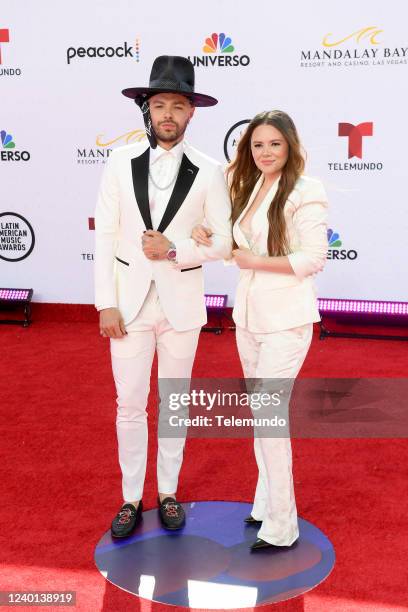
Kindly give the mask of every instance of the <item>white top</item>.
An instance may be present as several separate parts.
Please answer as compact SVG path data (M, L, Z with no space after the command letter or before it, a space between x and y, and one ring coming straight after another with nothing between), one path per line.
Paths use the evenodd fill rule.
M150 209L153 229L157 230L164 213L167 206L176 181L176 176L184 151L184 143L183 140L170 150L163 149L161 146L157 145L156 149L150 149L150 157L149 174L151 174L156 184L160 187L164 187L168 186L166 190L161 190L156 187L149 176L148 188L149 194Z
M252 248L253 234L252 227L243 227L243 225L241 221L240 228L246 239L250 248Z

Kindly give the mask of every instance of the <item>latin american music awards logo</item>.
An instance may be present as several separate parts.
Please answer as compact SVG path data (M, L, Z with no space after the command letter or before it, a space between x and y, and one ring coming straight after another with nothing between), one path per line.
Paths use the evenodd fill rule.
M202 50L205 54L201 56L195 55L188 57L195 67L244 67L249 65L251 58L247 55L239 55L233 52L236 50L231 37L222 32L220 33L213 33L209 36L205 38Z
M85 165L92 165L105 164L112 150L112 145L116 144L130 144L140 142L146 140L146 134L144 130L140 129L135 129L119 136L109 137L103 134L97 135L95 143L96 147L88 148L90 147L77 148L76 160L78 164Z
M5 52L6 44L11 42L10 30L5 28L0 28L0 76L20 76L22 73L21 68L10 67L6 67L8 63L7 61L11 53L9 50L9 46L7 44L7 50Z
M408 64L408 46L383 46L384 30L376 26L367 26L355 31L344 34L330 32L324 35L321 44L321 48L305 49L300 50L300 67L305 68L346 67L381 66L396 64Z
M29 161L31 156L29 152L27 151L16 150L16 145L14 141L13 136L5 130L1 130L0 133L1 148L0 153L0 161L5 162L18 162L22 161L26 162Z
M10 212L5 212L0 214L0 259L11 262L17 262L27 258L34 249L35 241L34 231L28 220L18 213Z
M338 137L344 139L347 144L347 159L351 160L355 158L362 160L361 162L357 161L342 161L328 162L328 167L330 171L381 171L384 163L376 161L369 161L363 160L363 150L366 145L365 139L374 135L374 126L373 122L362 122L356 125L348 122L340 122L338 125Z
M224 154L227 161L230 162L234 159L239 141L242 135L250 121L249 119L245 119L237 122L228 130L224 140Z
M327 233L328 241L328 245L327 260L353 260L357 259L358 255L357 251L353 249L348 250L343 248L344 249L339 249L343 244L341 239L339 233L335 232L331 229L328 229Z

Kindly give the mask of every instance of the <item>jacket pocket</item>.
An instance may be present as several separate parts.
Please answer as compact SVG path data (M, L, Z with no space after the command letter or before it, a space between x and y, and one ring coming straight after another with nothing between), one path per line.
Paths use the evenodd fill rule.
M190 271L202 268L202 265L198 265L200 266L197 266L189 268L182 269L179 271L183 272Z

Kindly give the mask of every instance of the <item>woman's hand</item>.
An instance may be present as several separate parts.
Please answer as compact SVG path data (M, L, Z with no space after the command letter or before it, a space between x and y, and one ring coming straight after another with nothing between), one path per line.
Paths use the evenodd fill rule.
M191 238L195 241L197 245L211 246L213 241L209 238L212 236L212 231L208 228L202 225L196 225L192 231Z
M233 257L236 263L240 269L257 269L259 262L259 257L253 254L249 248L243 247L239 247L238 249L234 249L232 252Z

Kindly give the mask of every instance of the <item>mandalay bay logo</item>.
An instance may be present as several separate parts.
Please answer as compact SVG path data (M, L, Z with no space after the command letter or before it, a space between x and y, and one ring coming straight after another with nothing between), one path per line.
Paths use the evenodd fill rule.
M385 41L384 30L376 26L367 26L350 33L341 33L329 32L323 36L320 48L304 49L300 50L300 67L307 68L352 67L399 65L408 65L408 45L393 46L386 46Z
M95 141L96 147L89 148L85 147L81 148L77 148L76 160L78 164L85 165L96 165L105 164L112 150L112 145L119 144L128 145L144 141L146 138L146 134L144 130L136 129L116 137L109 137L104 134L100 134L97 136Z

